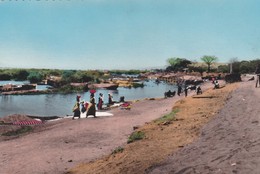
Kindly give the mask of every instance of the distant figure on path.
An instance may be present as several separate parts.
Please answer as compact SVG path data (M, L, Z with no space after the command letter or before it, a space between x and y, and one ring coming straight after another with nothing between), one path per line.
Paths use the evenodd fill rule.
M200 85L196 86L196 91L197 95L202 94L202 91L200 86L198 86Z
M93 115L96 119L96 108L95 104L97 104L95 102L94 93L91 93L90 98L90 104L89 102L90 106L87 112L86 117L87 119L88 115Z
M256 83L255 87L257 87L257 85L260 86L260 64L258 64L256 68L255 73L257 75L256 79Z
M180 84L178 84L178 87L177 92L178 96L180 96L182 88Z
M188 89L189 89L186 85L184 89L185 95L186 98L188 94Z
M218 80L215 80L214 83L214 88L212 89L219 89L219 85Z

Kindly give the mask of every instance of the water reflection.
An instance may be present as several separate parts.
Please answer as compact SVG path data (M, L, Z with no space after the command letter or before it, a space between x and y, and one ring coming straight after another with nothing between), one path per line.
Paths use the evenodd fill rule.
M90 92L81 92L83 93L63 94L52 94L30 95L17 95L11 96L0 95L0 117L7 115L18 113L21 114L35 115L46 116L59 116L72 115L72 108L74 104L76 99L76 95L81 95L81 100L89 101L90 97ZM103 92L104 96L104 103L108 103L108 95L109 93L113 95L113 101L119 101L120 97L123 96L125 97L125 100L133 100L146 98L150 98L163 97L165 91L171 90L172 91L176 90L176 86L163 83L158 84L153 81L144 82L145 87L141 88L127 88L119 87L118 90L110 90L100 89L96 91L95 98L98 102L98 94Z

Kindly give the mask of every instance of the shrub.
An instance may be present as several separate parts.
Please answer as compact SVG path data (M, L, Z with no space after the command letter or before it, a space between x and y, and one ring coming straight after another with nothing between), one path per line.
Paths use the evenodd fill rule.
M29 126L22 126L21 128L16 130L7 132L2 134L4 136L15 136L25 133L29 132L33 130L33 128Z
M124 151L124 148L119 146L120 147L118 147L114 150L113 150L112 154L121 153Z
M133 83L133 88L138 88L139 87L143 88L144 86L144 84L142 83Z
M133 132L130 136L127 141L128 144L134 142L134 141L143 139L145 136L144 132L138 131L137 132Z
M174 109L171 113L167 114L160 118L154 121L158 124L160 124L166 122L174 121L175 120L175 116L178 111L177 108L175 111Z

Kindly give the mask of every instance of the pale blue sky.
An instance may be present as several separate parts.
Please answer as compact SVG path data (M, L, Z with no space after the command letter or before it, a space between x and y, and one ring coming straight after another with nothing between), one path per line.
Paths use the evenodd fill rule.
M41 68L82 69L134 69L158 67L165 67L167 58L178 57L199 61L203 55L214 55L218 57L220 62L227 62L232 58L236 57L240 60L247 60L260 58L260 1L256 0L80 0L32 1L27 0L23 1L0 1L0 67Z

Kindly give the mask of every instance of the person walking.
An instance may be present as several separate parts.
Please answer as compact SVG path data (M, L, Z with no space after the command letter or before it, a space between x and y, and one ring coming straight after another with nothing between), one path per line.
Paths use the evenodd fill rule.
M256 83L255 87L260 86L260 64L258 64L256 68L255 73L257 75L256 79Z

